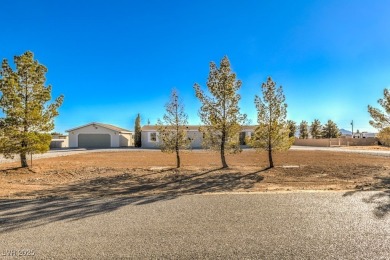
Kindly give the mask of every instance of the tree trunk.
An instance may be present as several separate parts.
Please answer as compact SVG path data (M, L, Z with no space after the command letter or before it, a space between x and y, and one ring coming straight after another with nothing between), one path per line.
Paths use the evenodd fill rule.
M28 167L27 156L26 158L26 153L21 153L20 156L21 163L21 167Z
M177 164L177 168L180 168L181 164L180 160L179 149L176 149L176 154Z
M268 150L269 164L269 168L273 168L274 167L272 155L272 150L270 149Z
M222 165L222 168L228 168L228 166L226 162L225 155L225 134L223 131L222 137L221 148L220 152Z
M273 168L274 167L272 155L272 146L271 141L271 137L269 134L268 145L268 150L269 164L269 168Z

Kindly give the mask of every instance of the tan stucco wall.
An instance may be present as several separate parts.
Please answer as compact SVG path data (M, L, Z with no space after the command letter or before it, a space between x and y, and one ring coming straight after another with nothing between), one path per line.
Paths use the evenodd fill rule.
M134 146L134 139L132 134L128 133L129 134L125 133L127 134L122 133L122 135L121 133L119 137L120 139L120 145L121 147L125 147Z
M69 138L68 136L60 135L52 135L52 140L50 146L51 149L56 148L65 148L69 147Z
M377 143L377 139L375 138L334 138L330 139L295 139L294 145L301 146L305 146L324 147L335 146L339 145L344 146L361 146L376 145Z

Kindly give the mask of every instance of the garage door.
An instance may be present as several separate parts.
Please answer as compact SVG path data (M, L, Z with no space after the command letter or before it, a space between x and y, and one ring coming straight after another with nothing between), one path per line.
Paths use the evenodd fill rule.
M79 134L78 139L78 147L83 148L110 148L111 146L111 139L109 134Z

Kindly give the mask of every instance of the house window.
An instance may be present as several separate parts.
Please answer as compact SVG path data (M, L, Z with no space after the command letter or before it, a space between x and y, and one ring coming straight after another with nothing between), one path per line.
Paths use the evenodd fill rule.
M151 132L153 133L150 133L149 137L149 141L152 142L157 142L157 133L155 132Z

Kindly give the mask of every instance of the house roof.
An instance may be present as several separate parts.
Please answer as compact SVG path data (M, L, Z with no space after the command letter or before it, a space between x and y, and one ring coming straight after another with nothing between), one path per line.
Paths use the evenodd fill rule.
M156 131L157 129L157 125L147 125L142 127L142 131ZM202 125L189 125L185 127L187 127L187 130L198 131L201 126ZM252 125L244 125L243 127L242 125L242 130L256 130L254 129L258 126Z
M100 123L94 122L74 128L65 131L68 132L69 132L92 125L94 125L106 128L107 129L119 132L120 133L133 133L132 131L122 128L118 127L113 125Z
M240 128L242 128L242 130L255 130L257 127L257 125L244 125Z
M158 126L156 125L145 125L147 126L143 126L141 130L144 131L156 131ZM199 130L200 125L189 125L185 127L187 128L185 129L192 131L190 130L195 131Z

